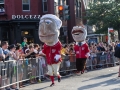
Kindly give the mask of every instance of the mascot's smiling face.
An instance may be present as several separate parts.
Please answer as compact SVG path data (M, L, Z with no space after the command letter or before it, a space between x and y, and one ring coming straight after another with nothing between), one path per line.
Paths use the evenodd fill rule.
M87 33L86 29L80 26L74 26L71 33L72 33L73 38L76 42L80 42L85 40L87 35Z
M41 19L39 27L39 37L41 41L47 43L51 43L56 39L57 39L59 35L59 31L57 29L57 25L56 27L55 21L49 18L44 18L46 19Z
M47 43L53 43L58 40L59 32L59 30L58 30L61 26L61 20L59 20L59 18L54 15L52 15L48 14L50 15L45 15L40 19L39 28L39 33L38 31L39 35L39 38L42 42Z

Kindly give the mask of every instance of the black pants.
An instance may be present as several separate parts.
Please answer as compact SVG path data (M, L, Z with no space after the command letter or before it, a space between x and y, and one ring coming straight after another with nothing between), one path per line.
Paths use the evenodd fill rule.
M86 63L86 58L77 58L76 61L76 67L77 71L83 71L85 69Z

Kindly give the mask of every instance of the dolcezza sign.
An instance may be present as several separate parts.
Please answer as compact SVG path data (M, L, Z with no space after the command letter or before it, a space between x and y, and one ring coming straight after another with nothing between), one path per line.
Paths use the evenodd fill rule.
M12 19L40 19L40 15L12 15Z

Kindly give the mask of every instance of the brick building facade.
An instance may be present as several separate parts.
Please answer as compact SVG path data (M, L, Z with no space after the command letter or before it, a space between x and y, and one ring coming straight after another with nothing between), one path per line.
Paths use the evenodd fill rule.
M54 14L58 15L58 11L57 8L60 3L59 3L60 1L62 2L66 1L66 4L70 6L70 16L71 18L67 21L63 21L63 27L66 27L67 32L69 40L68 42L72 42L73 40L71 35L71 31L73 26L76 25L76 22L80 22L75 20L80 20L80 19L82 15L80 13L82 9L80 8L81 6L81 0L4 0L0 0L0 40L2 41L6 40L10 42L8 43L16 43L14 42L21 43L24 36L28 38L28 42L40 43L38 35L38 31L39 21L40 17L45 14Z

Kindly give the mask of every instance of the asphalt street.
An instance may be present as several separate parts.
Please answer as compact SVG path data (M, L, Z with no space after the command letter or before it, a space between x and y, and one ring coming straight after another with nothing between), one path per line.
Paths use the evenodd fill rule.
M36 84L29 85L25 87L20 89L21 90L120 90L120 77L118 77L118 69L119 67L117 66L115 67L107 68L96 70L90 71L83 74L79 76L75 75L63 77L61 82L59 84L56 79L55 84L55 86L51 87L48 86L52 83L49 81L43 82Z

